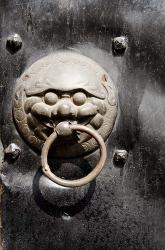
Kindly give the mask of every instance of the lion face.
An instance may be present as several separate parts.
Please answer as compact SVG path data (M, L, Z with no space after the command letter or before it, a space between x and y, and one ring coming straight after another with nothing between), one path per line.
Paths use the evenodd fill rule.
M103 139L106 139L112 129L116 115L116 102L115 97L109 76L101 67L91 60L81 55L73 53L60 52L39 60L30 67L21 77L18 81L15 95L13 112L16 123L20 132L27 141L35 147L40 149L47 138L54 130L57 125L63 121L68 121L73 124L79 124L88 126L93 129L98 131L98 133L102 135ZM96 143L85 133L72 134L69 138L59 139L53 153L57 156L62 156L64 151L66 157L81 155L96 148Z

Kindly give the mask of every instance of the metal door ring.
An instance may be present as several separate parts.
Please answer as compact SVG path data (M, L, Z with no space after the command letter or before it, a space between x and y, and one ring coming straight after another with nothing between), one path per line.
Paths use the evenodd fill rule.
M95 168L86 176L80 179L74 180L66 180L56 176L56 175L52 173L48 164L47 159L49 150L52 144L57 138L59 134L59 129L56 130L48 137L43 146L41 156L42 170L47 177L54 182L62 186L69 187L77 187L85 185L95 179L99 174L104 166L106 158L106 149L104 141L100 135L95 131L91 129L88 127L81 125L72 125L68 123L68 126L69 130L74 131L81 131L86 133L92 136L97 142L100 148L100 157L98 162Z

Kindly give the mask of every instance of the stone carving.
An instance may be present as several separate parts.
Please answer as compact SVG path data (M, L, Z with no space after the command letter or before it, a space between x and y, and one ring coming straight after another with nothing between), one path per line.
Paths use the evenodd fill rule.
M78 123L89 127L95 130L106 140L112 130L115 120L117 112L117 102L112 81L104 69L91 59L79 54L67 51L63 52L57 52L41 59L37 61L28 68L17 81L13 103L13 114L18 129L24 139L33 147L40 151L47 137L51 134L56 126L62 121L68 121L74 124ZM55 145L52 146L51 155L58 157L77 157L90 152L97 148L97 144L94 139L84 133L75 132L67 137L59 137Z

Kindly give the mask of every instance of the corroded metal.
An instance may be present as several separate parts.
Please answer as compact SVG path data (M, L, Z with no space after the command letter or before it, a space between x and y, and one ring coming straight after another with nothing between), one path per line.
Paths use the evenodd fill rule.
M9 158L13 160L17 159L21 152L21 151L20 147L16 144L14 143L12 143L8 145L8 147L4 149L5 156L7 156Z
M22 40L19 34L14 34L10 35L7 39L6 44L6 49L12 54L13 54L20 50L22 46Z
M125 164L127 160L128 156L128 152L126 150L122 149L117 149L114 154L113 161L115 166L118 167L123 167Z
M82 125L72 125L68 123L64 122L63 122L56 126L60 126L61 128L62 129L57 128L47 139L43 146L41 155L42 169L45 175L54 182L62 186L69 187L77 187L85 185L90 182L98 176L104 166L106 158L106 147L104 142L101 136L95 131L94 130ZM84 132L88 134L94 138L98 144L100 148L100 158L95 168L86 176L80 179L74 180L67 180L60 178L51 172L50 168L47 161L48 153L51 146L53 142L57 140L58 136L67 136L70 131L79 131Z
M69 52L58 52L43 58L34 63L31 67L26 70L17 82L13 106L13 113L18 129L21 134L30 145L40 150L46 140L52 133L57 125L63 121L68 121L72 124L77 124L84 125L95 130L101 135L105 141L110 134L115 121L117 110L117 104L114 87L112 81L106 71L102 68L94 61L82 55L67 51ZM52 147L52 152L54 156L63 157L70 157L79 156L92 151L97 148L97 144L95 140L85 133L80 132L79 134L75 133L65 138L65 142L59 138L56 147Z
M128 38L124 36L119 36L121 37L115 37L112 41L112 51L115 56L120 56L124 55L125 52L128 46Z

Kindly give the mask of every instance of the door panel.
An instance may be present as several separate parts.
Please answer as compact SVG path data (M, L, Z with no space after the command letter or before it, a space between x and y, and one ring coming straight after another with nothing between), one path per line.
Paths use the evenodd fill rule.
M1 106L1 137L4 150L12 143L17 144L21 150L19 157L13 160L6 155L1 168L1 180L3 188L2 197L2 227L3 249L39 250L54 249L145 249L160 250L165 248L164 208L165 204L164 193L165 189L164 152L165 139L164 132L165 117L164 104L164 15L165 7L162 1L109 1L86 0L72 1L43 1L39 0L33 1L2 0L0 4L1 33L0 48L0 74L1 82L0 86ZM33 149L20 134L14 121L12 111L12 104L17 80L33 63L47 55L64 50L68 50L88 57L100 65L108 74L112 80L117 93L118 103L117 118L111 134L106 142L107 158L105 166L100 174L95 180L84 186L73 188L64 188L55 184L42 173L40 153ZM55 169L59 175L69 175L78 178L90 172L95 165L99 157L98 150L93 153L80 157L53 159L52 163L59 167ZM122 55L114 54L112 50L113 38L126 36L128 40L128 47ZM17 51L11 52L5 44L12 34L18 34L22 40L22 47ZM114 162L114 152L118 149L126 150L129 154L125 164L119 167Z

